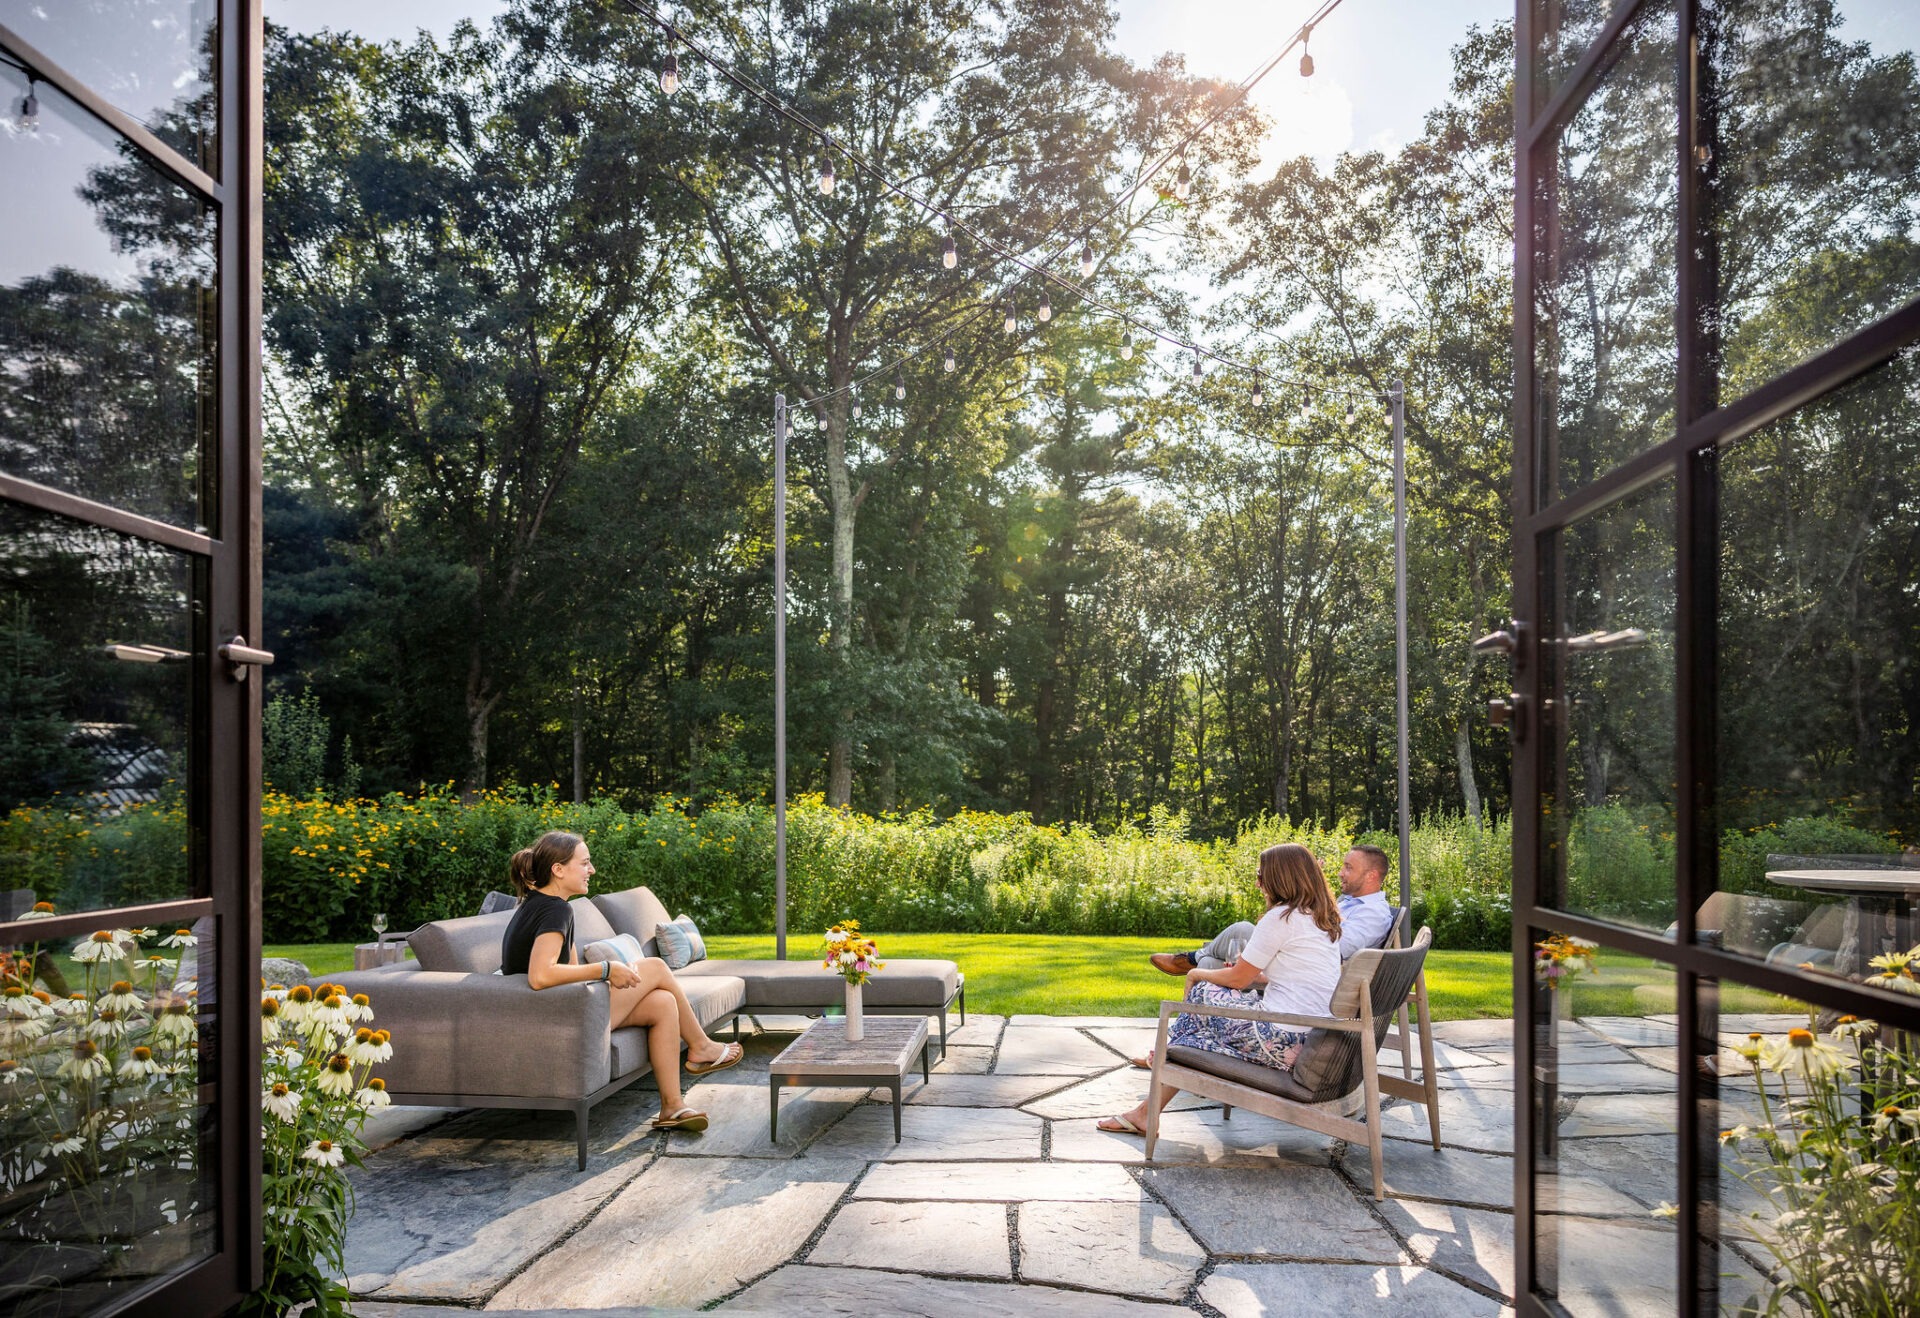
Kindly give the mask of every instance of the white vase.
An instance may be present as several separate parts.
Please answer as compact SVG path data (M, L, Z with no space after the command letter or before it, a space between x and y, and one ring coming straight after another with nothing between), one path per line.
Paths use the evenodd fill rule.
M864 1037L863 1018L863 986L849 981L845 987L845 1005L846 1037L849 1042L859 1041Z

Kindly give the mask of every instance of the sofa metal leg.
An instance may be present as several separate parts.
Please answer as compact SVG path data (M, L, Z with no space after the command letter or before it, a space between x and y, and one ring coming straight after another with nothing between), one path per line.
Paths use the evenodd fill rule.
M958 997L960 1010L960 1023L963 1028L966 1024L966 997L964 983L959 987L959 993Z
M583 1173L587 1168L590 1109L587 1105L582 1104L575 1107L578 1162L578 1170Z

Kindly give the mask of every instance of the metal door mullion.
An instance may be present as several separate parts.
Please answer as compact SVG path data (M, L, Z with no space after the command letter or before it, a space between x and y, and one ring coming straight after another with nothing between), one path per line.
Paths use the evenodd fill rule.
M1529 148L1536 148L1551 139L1599 83L1620 52L1618 39L1635 20L1643 6L1643 0L1622 0L1590 41L1583 55L1563 77L1538 116L1527 123L1522 135ZM1524 43L1516 41L1521 61L1527 65L1530 74L1534 55L1534 45L1531 38ZM1519 101L1519 85L1516 81L1516 123L1521 121L1520 107L1531 103ZM1517 5L1528 6L1533 0L1516 0Z

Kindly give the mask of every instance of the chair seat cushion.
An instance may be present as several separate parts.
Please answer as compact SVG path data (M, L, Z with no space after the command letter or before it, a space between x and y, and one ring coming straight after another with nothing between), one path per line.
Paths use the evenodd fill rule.
M734 976L745 982L746 1009L823 1008L842 1004L845 996L845 980L815 961L739 960L706 960L691 965L676 973L691 994L693 985L706 976ZM864 985L863 1001L867 1007L941 1007L957 992L960 980L957 964L941 960L891 960Z
M1170 1046L1167 1051L1168 1060L1174 1064L1299 1103L1326 1101L1297 1082L1290 1071L1261 1065L1238 1057L1186 1046Z

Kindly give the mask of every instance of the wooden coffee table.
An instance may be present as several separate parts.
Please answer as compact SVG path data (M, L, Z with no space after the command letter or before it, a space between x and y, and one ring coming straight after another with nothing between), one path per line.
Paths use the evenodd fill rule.
M769 1070L770 1100L770 1138L777 1139L779 1092L784 1087L814 1085L827 1086L887 1084L892 1094L896 1144L902 1137L902 1083L918 1052L924 1080L931 1082L928 1054L929 1034L926 1017L867 1016L864 1021L864 1038L857 1043L846 1040L844 1017L818 1020L771 1062Z

